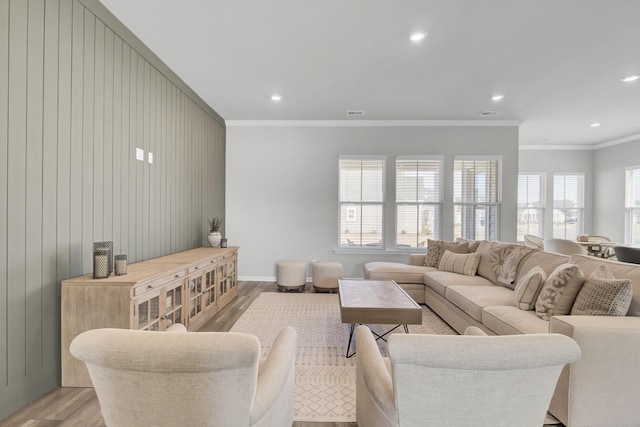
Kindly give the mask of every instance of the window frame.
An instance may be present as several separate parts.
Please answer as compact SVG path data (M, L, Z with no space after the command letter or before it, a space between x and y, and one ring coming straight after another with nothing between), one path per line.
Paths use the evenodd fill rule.
M485 234L480 240L500 240L501 213L503 185L502 181L503 171L503 156L497 155L460 155L453 158L452 194L453 218L453 237L474 240L478 239L475 225L477 220L476 212L478 207L485 207L485 212L495 207L495 228L493 231L489 229L489 223L485 221ZM496 173L497 177L495 198L496 202L456 202L455 198L456 192L456 163L465 161L484 162L489 162L493 161L497 162L497 169ZM473 211L473 236L466 236L461 224L460 235L456 235L455 222L456 210L458 206L463 207L476 207Z
M552 191L552 237L569 240L575 240L579 234L584 234L585 190L586 180L584 172L553 172ZM568 176L577 177L581 178L579 183L581 192L578 196L580 207L570 208L578 211L576 222L576 237L574 238L567 238L567 223L565 218L564 227L564 232L562 236L555 234L556 227L555 212L556 210L569 209L565 207L556 206L556 177L561 176L567 177ZM565 189L566 187L566 179L565 181Z
M634 230L634 218L640 217L640 206L636 207L634 205L633 196L634 188L632 175L636 170L640 175L640 165L635 166L630 166L625 168L625 192L624 209L625 213L624 222L625 222L624 229L624 243L628 245L636 245L640 244L640 231L634 240L635 235Z
M438 223L434 225L433 235L435 239L439 239L441 235L442 225L442 217L444 201L444 156L438 155L398 155L395 159L395 166L394 183L395 189L394 212L394 241L395 249L405 251L415 251L420 246L408 246L410 247L399 246L398 239L398 206L418 206L418 210L420 205L435 206L438 213ZM402 161L434 161L438 162L438 202L422 202L418 201L412 202L398 202L398 163ZM416 237L416 242L418 245L418 240ZM426 241L424 246L426 247Z
M385 223L387 166L386 164L387 156L383 155L338 155L338 215L337 248L343 250L370 250L379 251L385 249ZM342 186L342 173L341 160L374 161L382 161L381 185L382 199L380 202L362 202L362 196L360 202L347 201L343 201L341 192ZM343 205L352 205L358 203L362 210L362 206L381 206L381 224L380 235L381 237L379 245L366 245L361 244L353 246L342 243L342 231L343 227L342 218L342 209ZM362 222L363 216L361 212L359 221ZM356 221L358 216L356 210Z
M518 229L520 222L521 214L520 216L521 209L535 209L538 213L539 223L538 229L539 227L540 233L536 235L544 239L545 233L545 220L547 200L546 194L547 180L547 172L525 172L521 173L518 173L518 183L517 206L517 218L516 241L523 242L523 240L518 240ZM540 188L539 190L541 207L533 208L529 207L523 208L519 207L519 200L520 196L519 192L520 180L521 176L540 176ZM527 221L527 232L522 235L530 234L528 225L530 221ZM530 203L528 199L526 203Z

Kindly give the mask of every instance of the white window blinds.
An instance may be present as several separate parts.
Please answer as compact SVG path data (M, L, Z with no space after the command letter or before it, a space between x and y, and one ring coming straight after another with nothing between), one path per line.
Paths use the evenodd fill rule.
M575 240L579 234L582 234L583 226L584 196L584 174L562 174L554 174L553 189L553 237L570 240Z
M636 167L627 168L625 172L626 176L625 183L625 243L635 245L640 245L640 166Z
M398 157L396 161L396 247L425 247L427 239L433 239L439 235L442 197L442 158Z
M518 211L517 232L517 240L520 242L524 241L524 235L531 234L539 237L543 237L543 225L545 202L545 175L541 173L532 173L528 174L520 174L518 177L518 183L517 206Z

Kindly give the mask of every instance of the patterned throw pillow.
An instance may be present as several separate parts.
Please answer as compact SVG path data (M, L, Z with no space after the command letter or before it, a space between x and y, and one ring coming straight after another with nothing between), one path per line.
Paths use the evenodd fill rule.
M571 315L621 316L625 316L629 309L632 298L633 292L631 281L627 279L617 279L609 269L604 264L590 275L580 291L571 310Z
M468 253L469 244L466 242L460 243L428 239L427 253L424 265L437 268L443 253L447 250L456 253Z
M544 320L549 320L550 317L556 315L569 315L577 295L585 280L584 275L577 265L565 263L558 266L549 276L545 282L544 286L539 295L535 305L537 315Z
M424 265L431 267L437 267L440 257L440 249L442 241L440 240L434 240L428 239L427 244L427 254L425 258Z
M519 309L529 311L535 309L535 305L540 292L544 285L547 278L545 271L540 266L535 266L524 275L516 284L514 292L514 300Z
M480 254L476 253L469 253L465 254L455 253L448 250L445 250L438 266L439 270L471 276L475 276L480 260Z

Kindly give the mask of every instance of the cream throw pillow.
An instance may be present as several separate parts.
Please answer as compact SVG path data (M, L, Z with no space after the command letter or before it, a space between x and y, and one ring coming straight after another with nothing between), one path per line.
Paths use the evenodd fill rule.
M558 266L549 276L545 282L544 286L539 295L535 305L537 315L544 320L549 320L550 317L556 315L565 315L569 314L576 298L583 284L585 279L584 275L577 265L565 263Z
M529 311L535 309L535 305L540 292L544 286L547 276L544 270L540 266L535 266L524 275L516 284L514 291L514 301L519 309Z
M445 250L438 266L438 270L461 274L469 276L475 276L480 260L480 254L476 253L461 254L452 252L448 250Z
M631 281L627 279L617 279L605 264L591 273L579 293L571 311L572 315L626 316L630 306L633 293Z

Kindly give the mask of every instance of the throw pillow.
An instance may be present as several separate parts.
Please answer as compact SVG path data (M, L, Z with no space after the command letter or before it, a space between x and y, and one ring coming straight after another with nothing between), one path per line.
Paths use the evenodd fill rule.
M445 250L457 253L468 253L468 243L460 243L428 239L427 253L424 265L437 268L440 260Z
M558 266L549 276L545 282L544 286L539 295L535 305L537 315L544 320L549 320L550 317L556 315L569 315L577 295L585 280L584 275L577 265L565 263Z
M624 316L627 314L632 300L633 292L631 281L627 279L617 279L606 265L602 265L589 276L578 295L571 311L571 315L581 315Z
M438 270L461 274L470 276L474 276L476 273L478 265L480 261L480 254L476 253L469 253L465 254L455 253L448 250L445 250L438 266Z
M476 252L481 242L481 240L471 240L460 238L456 238L455 242L458 243L462 243L467 242L469 245L468 251L469 253Z
M514 300L518 308L522 310L534 310L536 302L540 292L544 285L547 278L545 271L540 266L535 266L524 275L517 283L514 290Z
M437 267L440 257L440 248L442 241L440 240L434 240L428 239L427 244L427 254L425 257L424 265L431 267Z

